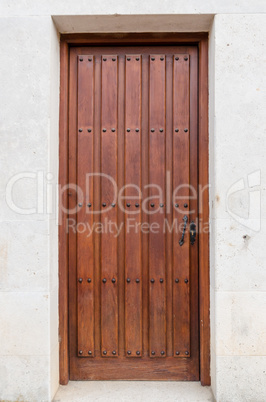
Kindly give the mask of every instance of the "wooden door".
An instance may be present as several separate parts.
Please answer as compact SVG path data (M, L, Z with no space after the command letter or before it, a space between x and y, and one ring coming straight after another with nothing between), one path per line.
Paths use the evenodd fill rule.
M69 294L70 380L199 380L198 291L198 239L194 235L198 214L197 184L198 168L198 115L198 54L195 46L108 46L102 47L72 47L70 53L69 80L69 174L71 186L69 193Z

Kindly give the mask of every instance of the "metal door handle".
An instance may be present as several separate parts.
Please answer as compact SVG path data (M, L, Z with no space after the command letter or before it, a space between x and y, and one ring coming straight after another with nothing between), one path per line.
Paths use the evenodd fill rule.
M190 224L190 241L192 246L195 242L196 238L196 225L193 220Z
M184 239L186 227L187 225L188 218L186 215L183 217L184 225L182 235L180 240L179 241L180 246L182 246L184 243Z

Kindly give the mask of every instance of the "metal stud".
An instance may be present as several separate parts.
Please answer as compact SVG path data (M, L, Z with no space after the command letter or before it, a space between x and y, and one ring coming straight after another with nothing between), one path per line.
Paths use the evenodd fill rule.
M164 57L161 57L160 60L163 61L164 59Z
M156 204L152 203L150 205L153 209L155 205Z
M188 132L188 129L186 128L185 127L184 132Z
M137 56L136 61L139 61L141 59L138 57Z
M155 59L155 57L151 57L151 60L154 61Z
M140 279L137 278L136 281L136 283L140 283Z
M92 351L89 350L88 353L90 355L92 355Z
M185 202L184 207L187 208L188 206L187 202L186 204Z
M155 283L155 280L153 278L149 281L153 284Z
M92 280L90 279L92 278L88 278L87 281L89 283L91 283Z
M163 132L164 130L162 128L158 131Z
M189 352L187 351L185 351L185 355L189 355Z
M161 355L164 355L166 353L163 351L161 351Z
M114 203L112 203L111 206L114 207L117 205Z
M175 60L178 61L179 59L179 57L175 57Z
M129 349L127 352L128 355L131 355L131 351Z
M92 60L92 58L88 58L88 61L91 62Z
M104 284L107 282L106 278L103 278L102 281Z
M126 206L129 207L132 205L129 203L127 203Z
M132 59L129 57L128 56L127 61L130 61Z
M134 131L139 132L139 128L135 128L137 129Z
M103 57L103 61L106 61L108 59L104 58Z
M184 282L187 283L188 283L188 279L185 279Z
M175 207L178 208L179 206L179 204L175 204Z
M107 353L107 351L105 349L103 352L103 355L106 355Z
M153 128L152 127L151 132L155 132L155 129Z
M188 59L188 57L184 57L184 60L187 61Z
M155 351L151 351L151 354L154 355L155 355Z
M116 58L112 58L112 61L116 61Z
M102 206L105 207L106 207L106 203L102 203Z
M79 354L82 355L83 353L83 351L81 350L79 350Z
M138 208L139 206L138 202L137 204L136 202L135 207Z
M89 128L87 131L90 133L92 130Z
M79 203L78 206L81 207L82 207L82 203Z
M161 208L165 206L164 205L163 203L160 203L160 206Z
M127 128L127 132L130 132L130 128Z
M112 352L113 355L116 355L116 351L114 349Z
M83 58L79 58L79 61L83 61Z
M175 283L179 283L179 279L177 277L175 280Z
M163 283L164 282L163 278L160 278L160 283Z
M107 129L103 128L103 132L106 132L106 130Z
M175 354L178 355L181 353L178 351L176 351Z
M81 128L80 127L78 131L81 132L84 130Z
M136 355L140 356L138 355L140 355L140 351L136 351Z
M127 283L130 283L131 279L130 281L130 278L127 278Z
M114 278L112 278L112 283L115 283L116 281L116 279Z
M82 283L83 279L81 278L79 278L78 281L80 283Z
M93 204L89 203L86 205L90 208L92 205Z
M112 128L111 131L114 132L115 132L115 128Z
M175 132L179 132L179 129L177 128L176 127Z

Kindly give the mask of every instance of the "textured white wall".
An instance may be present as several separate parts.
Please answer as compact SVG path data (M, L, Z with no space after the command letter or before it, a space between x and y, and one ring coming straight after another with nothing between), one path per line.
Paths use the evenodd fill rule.
M265 399L266 391L266 286L265 241L266 195L265 191L266 175L266 160L265 156L266 142L266 54L265 50L266 38L266 15L216 15L210 38L210 175L211 186L211 218L212 228L211 241L212 357L212 370L213 386L218 401L261 401ZM245 188L229 198L226 207L226 195L231 186L243 178ZM247 213L249 200L255 193L254 205L250 199L250 214L254 214L254 220L250 220ZM229 212L246 217L245 222L238 222Z
M0 209L0 400L9 400L50 401L58 385L58 294L57 231L54 214L41 214L23 215L10 211L5 202L5 189L10 177L22 171L52 173L56 182L58 167L58 138L59 54L58 35L51 18L53 15L59 31L76 31L82 22L82 30L123 30L126 23L133 31L136 19L132 14L144 14L140 20L151 31L173 31L210 30L210 171L211 193L211 307L212 385L218 401L262 401L266 393L265 384L266 349L265 342L266 327L265 316L265 225L266 213L265 190L266 106L265 87L265 63L266 15L266 3L262 1L205 1L177 2L169 1L123 2L119 0L95 2L66 0L16 1L7 0L0 3L0 51L1 55L0 74L0 142L1 146ZM228 212L246 214L249 194L243 190L230 198L226 208L226 193L233 183L257 170L261 170L261 186L250 189L261 190L261 231L253 231L234 220ZM36 205L36 182L32 179L18 181L14 186L13 197L19 207L29 208ZM115 13L128 15L123 17L98 17ZM151 18L148 14L166 14ZM212 14L217 14L211 28ZM83 15L82 19L68 16ZM43 189L46 195L46 178Z
M38 213L28 215L14 212L6 204L6 187L11 178L18 173L33 174L37 172L44 177L43 191L46 198L46 173L52 172L55 184L58 174L58 114L59 76L59 48L58 35L50 16L42 17L26 17L16 17L0 18L1 87L0 96L0 136L1 150L0 161L1 165L0 188L1 205L0 212L0 349L0 400L8 400L49 401L58 387L58 281L57 228L54 215ZM37 203L37 181L33 178L18 180L13 187L13 200L18 207L23 209L34 208Z

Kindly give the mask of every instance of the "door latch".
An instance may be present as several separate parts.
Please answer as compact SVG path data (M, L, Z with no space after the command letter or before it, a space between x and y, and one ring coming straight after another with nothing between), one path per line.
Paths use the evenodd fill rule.
M188 218L186 215L183 217L184 225L182 235L180 241L179 239L179 244L181 247L184 243L184 239L186 227L187 225Z
M192 246L195 242L196 238L196 225L194 221L193 220L190 224L190 242Z

